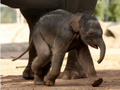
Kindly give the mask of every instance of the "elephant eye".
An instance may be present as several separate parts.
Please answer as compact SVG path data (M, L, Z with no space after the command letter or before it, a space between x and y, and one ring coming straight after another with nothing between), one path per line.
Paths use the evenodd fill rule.
M88 37L90 37L94 36L94 32L92 31L88 31L87 33Z
M93 33L88 33L88 34L90 37L93 36Z

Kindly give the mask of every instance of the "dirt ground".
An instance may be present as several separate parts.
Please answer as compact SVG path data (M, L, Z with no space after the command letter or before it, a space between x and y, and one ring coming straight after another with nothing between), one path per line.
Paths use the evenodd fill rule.
M98 76L103 78L104 80L104 82L98 87L92 87L89 83L89 82L88 78L79 79L71 80L63 80L59 78L56 81L56 82L55 86L50 87L50 86L39 85L35 85L33 84L33 80L26 80L22 78L22 73L27 63L27 59L21 59L17 61L13 62L12 63L11 59L1 59L1 69L0 67L1 73L1 90L120 90L120 53L117 49L116 51L118 51L114 54L107 54L103 62L99 65L96 61L98 59L98 55L93 55L94 62L97 73ZM63 65L61 70L62 72L65 66L66 60L64 60ZM108 51L114 51L113 49ZM95 52L94 50L93 52Z
M28 60L27 62L28 55L27 54L21 59L17 61L13 62L12 62L10 57L13 56L18 56L22 51L20 50L23 50L24 51L27 46L27 44L22 42L27 42L28 38L28 33L27 35L25 34L29 32L27 32L23 34L24 31L12 30L14 28L10 25L8 27L4 25L2 27L4 26L1 31L5 28L4 32L3 32L2 36L0 35L1 38L5 38L1 40L0 39L1 46L2 48L0 64L1 64L0 67L1 85L1 90L120 90L120 38L117 38L116 40L112 38L108 38L111 40L107 40L109 39L105 37L105 39L107 47L106 55L103 62L101 64L97 64L97 60L99 57L99 50L91 49L90 48L94 62L95 68L98 76L103 78L104 82L98 87L92 87L89 82L88 78L77 79L73 80L63 80L60 78L57 79L56 82L55 86L50 87L52 86L38 85L34 85L33 80L26 80L22 78L22 73L27 64ZM61 71L63 71L66 63L66 57L65 59L62 66ZM24 24L23 26L16 27L22 30L26 30L26 28L23 29ZM11 27L10 32L13 31L14 33L10 34L7 29ZM21 43L17 49L18 45L11 43L19 43L17 42ZM12 36L20 36L18 38ZM22 35L19 35L21 31ZM21 38L26 38L22 40ZM9 37L5 37L8 36L9 34ZM16 33L13 35L12 34ZM112 46L114 45L115 47ZM119 34L118 36L120 36ZM27 37L25 37L26 35ZM120 30L120 27L119 28ZM12 40L11 38L12 37Z

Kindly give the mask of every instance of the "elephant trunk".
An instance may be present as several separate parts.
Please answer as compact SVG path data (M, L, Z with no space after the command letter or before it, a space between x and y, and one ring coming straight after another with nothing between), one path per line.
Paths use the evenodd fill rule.
M104 39L100 39L98 46L99 46L100 50L100 56L98 61L97 61L99 65L101 63L104 58L106 50L106 46L103 40Z

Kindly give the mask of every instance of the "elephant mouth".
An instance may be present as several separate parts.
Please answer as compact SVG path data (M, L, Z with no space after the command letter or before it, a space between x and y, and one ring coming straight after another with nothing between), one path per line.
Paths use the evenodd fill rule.
M90 46L96 49L98 49L98 46L95 44L90 44Z
M87 44L94 48L97 49L98 49L99 46L100 49L100 56L98 61L96 62L101 63L104 58L106 50L106 46L103 40L104 39L99 39L97 43L95 44L96 43L91 43Z

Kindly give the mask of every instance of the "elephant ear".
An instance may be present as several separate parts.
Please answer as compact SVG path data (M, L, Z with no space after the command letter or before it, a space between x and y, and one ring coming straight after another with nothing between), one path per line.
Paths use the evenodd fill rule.
M83 15L82 13L78 13L74 15L74 16L70 21L70 26L73 30L74 32L78 32L79 30L80 25L79 22Z

